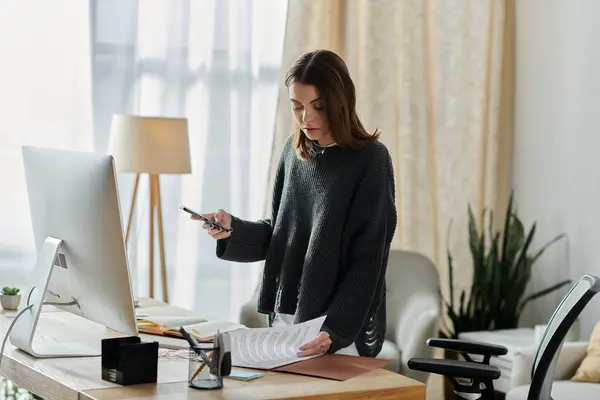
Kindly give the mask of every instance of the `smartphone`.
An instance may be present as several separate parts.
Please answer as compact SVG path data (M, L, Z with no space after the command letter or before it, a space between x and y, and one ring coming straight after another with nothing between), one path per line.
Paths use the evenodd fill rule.
M214 226L225 232L231 232L234 230L230 228L229 229L218 223L205 217L201 214L183 205L180 205L180 208L184 211L204 221L205 222Z

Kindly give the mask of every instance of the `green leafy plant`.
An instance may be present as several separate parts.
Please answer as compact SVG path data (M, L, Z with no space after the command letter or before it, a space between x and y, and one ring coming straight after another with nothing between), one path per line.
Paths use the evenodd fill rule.
M536 231L535 222L526 235L523 223L513 211L513 195L511 194L505 216L503 232L493 231L493 212L490 211L487 229L483 223L479 231L470 204L468 208L469 218L468 225L469 245L473 263L473 279L469 294L462 290L457 305L454 298L454 276L453 259L449 249L447 254L449 273L449 299L443 302L452 327L443 322L440 337L457 338L459 333L470 331L509 329L516 328L525 306L530 302L570 284L572 280L565 280L545 289L525 297L525 291L531 276L532 267L546 249L564 237L563 233L557 236L534 253L530 253L530 246ZM485 210L482 217L484 223L487 214Z
M3 295L11 296L18 295L19 291L21 291L17 288L5 287L3 287L2 292Z

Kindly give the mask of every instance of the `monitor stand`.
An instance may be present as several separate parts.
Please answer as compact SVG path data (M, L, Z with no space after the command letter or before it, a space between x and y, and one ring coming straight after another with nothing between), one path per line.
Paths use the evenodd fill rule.
M10 334L10 341L14 346L31 355L38 358L79 357L101 356L100 351L80 343L34 343L35 333L47 290L50 282L58 253L63 241L53 237L47 237L39 253L35 267L32 274L31 288L27 297L27 306L32 305L31 309L23 313L17 320Z

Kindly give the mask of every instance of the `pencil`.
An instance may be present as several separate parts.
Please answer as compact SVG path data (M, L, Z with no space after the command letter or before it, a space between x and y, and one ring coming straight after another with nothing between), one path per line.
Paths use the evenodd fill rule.
M199 374L203 369L205 367L206 363L203 362L193 375L190 381L193 381ZM211 352L208 357L210 361L211 359L212 361L212 352Z

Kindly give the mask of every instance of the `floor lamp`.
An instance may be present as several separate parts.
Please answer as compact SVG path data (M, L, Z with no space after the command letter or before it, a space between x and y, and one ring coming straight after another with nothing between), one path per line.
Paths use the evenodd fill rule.
M159 174L183 174L191 172L191 168L187 120L183 118L168 118L121 115L114 115L112 120L109 149L114 158L117 171L122 172L132 172L136 174L135 182L125 240L128 245L141 175L148 174L150 196L149 219L149 297L154 297L154 225L157 224L162 283L163 301L168 302L167 280L164 245L160 187Z

